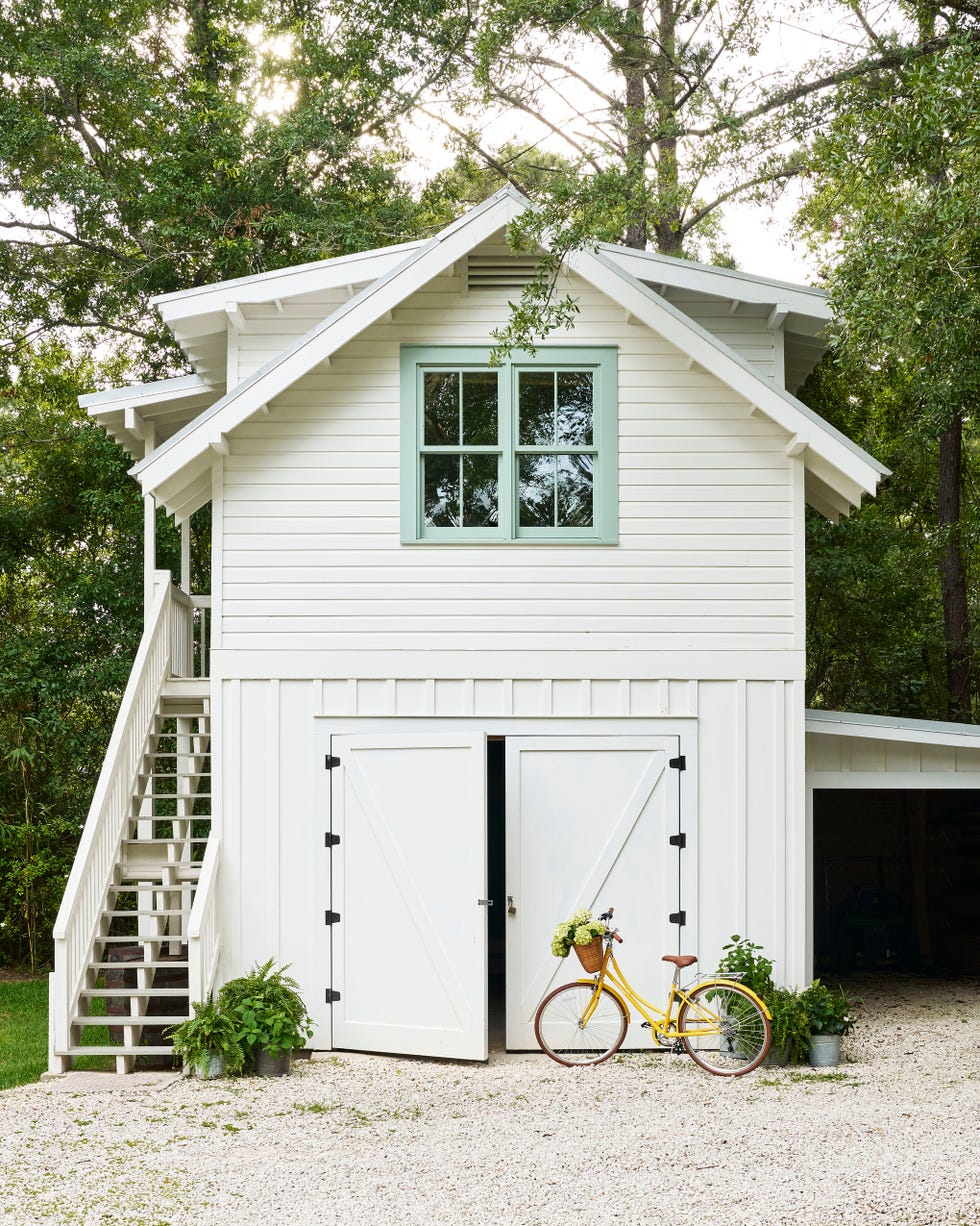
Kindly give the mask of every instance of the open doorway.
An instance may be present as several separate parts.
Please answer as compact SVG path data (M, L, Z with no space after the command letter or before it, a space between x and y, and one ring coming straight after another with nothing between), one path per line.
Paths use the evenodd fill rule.
M491 1051L505 1050L506 1006L506 924L507 908L505 867L506 863L506 818L505 795L506 742L503 736L489 736L487 749L487 895L494 903L488 910L488 1015L489 1047Z
M972 975L980 973L980 790L846 789L814 789L814 973L917 971Z

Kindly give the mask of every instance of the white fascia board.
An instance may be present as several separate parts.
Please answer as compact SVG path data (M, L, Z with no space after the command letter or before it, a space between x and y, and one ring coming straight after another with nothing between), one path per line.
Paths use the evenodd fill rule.
M908 719L824 710L808 710L805 714L805 729L807 733L823 734L889 741L950 746L980 749L980 726L957 723Z
M744 359L601 252L580 251L569 255L567 265L711 374L713 374L790 435L806 445L803 462L809 466L813 456L822 456L831 468L848 478L840 492L847 498L855 483L860 490L873 495L881 478L890 471L802 403L756 372Z
M815 288L757 276L737 270L732 270L610 244L598 244L598 251L612 259L617 266L643 282L677 288L744 303L773 306L785 302L788 312L802 315L824 324L830 321L831 314L825 293Z
M323 290L376 280L426 244L424 239L263 273L150 298L164 322L171 324L177 321L223 311L227 302L233 301L239 305L253 303L269 303Z
M89 416L98 417L103 411L117 411L130 407L142 407L195 396L213 390L209 384L196 373L171 379L136 385L130 385L101 392L82 395L78 399L79 406L86 409Z
M153 491L233 429L436 276L510 222L527 204L513 189L504 188L439 233L384 276L369 285L186 426L130 472L139 480L145 494Z

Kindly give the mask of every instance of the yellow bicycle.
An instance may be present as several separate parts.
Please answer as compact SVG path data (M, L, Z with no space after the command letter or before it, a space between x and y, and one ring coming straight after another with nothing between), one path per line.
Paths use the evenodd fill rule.
M613 954L613 943L623 941L618 930L609 928L614 908L599 917L607 926L599 968L592 978L584 978L557 988L543 999L536 1012L534 1025L536 1040L547 1055L565 1066L595 1065L611 1057L623 1044L630 1019L628 1004L644 1017L642 1027L651 1029L653 1039L663 1050L687 1054L703 1069L719 1076L740 1076L753 1070L764 1060L771 1042L771 1014L762 1000L748 988L728 978L708 978L688 988L680 987L680 971L698 961L694 955L662 957L675 968L665 1011L658 1008L639 995L624 976Z

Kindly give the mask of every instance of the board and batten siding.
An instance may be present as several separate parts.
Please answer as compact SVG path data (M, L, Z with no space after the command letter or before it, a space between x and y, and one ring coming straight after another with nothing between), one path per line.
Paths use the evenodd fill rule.
M723 385L642 325L624 323L622 310L580 281L571 287L580 304L574 338L585 345L616 345L619 365L619 544L615 546L401 544L399 533L399 357L401 344L489 344L490 332L506 314L506 294L484 292L461 296L452 277L439 278L334 356L329 367L313 371L230 436L221 485L221 646L228 649L526 649L799 651L802 646L802 462L785 456L786 436Z
M783 982L801 984L807 978L807 852L802 819L803 683L766 681L652 682L606 690L598 678L580 678L563 689L551 681L526 679L525 685L457 678L450 685L431 678L397 686L262 676L255 656L251 677L216 677L222 796L221 977L228 978L273 955L291 965L316 1024L315 1047L330 1046L330 1018L323 991L331 985L330 930L322 920L330 904L330 853L323 840L329 817L329 776L323 767L323 752L331 732L434 728L432 695L455 693L458 705L434 703L492 735L678 735L689 757L681 788L697 789L696 815L689 826L686 854L697 867L697 894L682 943L710 971L732 933L749 933L775 960ZM614 899L627 932L629 897ZM220 666L233 669L238 653L221 652ZM330 657L313 656L309 669L326 669ZM265 654L267 669L276 667L275 653Z

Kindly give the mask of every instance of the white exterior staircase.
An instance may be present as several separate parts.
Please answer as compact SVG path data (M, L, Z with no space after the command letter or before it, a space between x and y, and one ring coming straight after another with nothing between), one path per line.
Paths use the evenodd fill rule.
M131 1072L138 1057L165 1058L173 1053L164 1029L190 1016L190 1001L203 999L213 987L219 949L214 889L220 843L212 834L210 685L206 677L174 677L174 671L190 668L205 655L193 647L194 615L188 598L171 587L169 574L156 575L154 609L130 678L55 927L55 968L50 981L51 1038L49 1068L66 1072L79 1056L113 1056L118 1072Z

